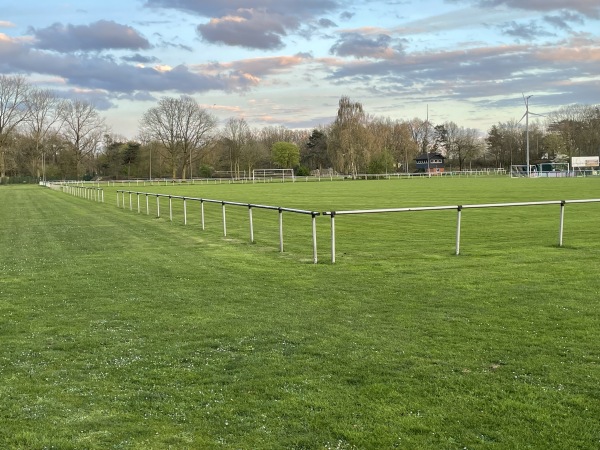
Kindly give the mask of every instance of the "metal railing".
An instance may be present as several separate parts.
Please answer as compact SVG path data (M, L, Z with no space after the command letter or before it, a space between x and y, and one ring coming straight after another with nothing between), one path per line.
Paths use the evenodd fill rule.
M65 193L78 197L98 202L104 203L104 192L103 188L95 187L90 187L59 183L52 183L46 182L44 185L51 189L55 190L59 190Z
M150 215L149 200L150 197L156 197L156 217L160 218L160 198L168 198L169 206L169 220L173 222L173 199L183 201L183 214L184 226L188 223L187 205L188 201L200 203L201 217L201 224L202 230L205 230L205 212L204 207L205 203L220 204L222 211L222 218L223 236L227 237L227 231L226 206L243 207L248 208L250 243L255 243L254 234L254 230L253 209L260 209L277 211L279 216L279 251L284 252L283 219L283 212L305 215L310 215L312 219L312 251L313 263L317 264L318 260L317 253L317 242L316 217L321 214L315 211L273 206L227 201L194 197L180 196L164 194L142 192L123 190L116 190L117 197L116 200L118 208L126 209L126 193L128 197L129 210L134 211L134 203L133 196L136 195L136 200L137 214L142 212L140 197L145 197L145 210L147 215Z
M463 209L471 209L509 207L537 206L544 205L560 205L559 233L558 246L563 247L564 219L564 213L566 204L595 203L600 202L600 199L583 199L581 200L565 200L526 202L501 203L483 204L458 205L444 206L414 207L383 209L357 210L333 211L323 212L322 216L330 216L331 230L331 262L335 264L336 252L335 217L341 215L349 215L370 214L432 211L457 210L456 244L455 251L456 256L460 254L461 222Z

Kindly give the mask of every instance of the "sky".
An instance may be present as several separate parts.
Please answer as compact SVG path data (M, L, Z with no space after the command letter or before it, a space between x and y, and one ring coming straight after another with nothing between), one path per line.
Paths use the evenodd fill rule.
M347 96L360 103L369 115L397 120L427 119L436 125L448 121L485 132L496 123L520 119L525 111L523 95L530 96L530 112L544 114L571 104L600 104L600 0L173 0L80 0L76 1L0 0L0 74L25 76L33 85L54 90L60 97L90 100L101 112L114 133L132 139L137 136L140 118L163 97L191 96L224 124L228 118L244 118L251 127L280 126L295 129L313 128L333 122L340 97Z

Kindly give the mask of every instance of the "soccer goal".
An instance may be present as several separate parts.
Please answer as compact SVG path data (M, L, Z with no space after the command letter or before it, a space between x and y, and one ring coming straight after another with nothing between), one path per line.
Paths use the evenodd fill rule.
M529 176L533 178L544 177L567 177L570 173L570 167L569 163L555 162L544 162L529 166ZM512 165L510 174L512 178L524 177L528 177L527 165Z
M282 182L289 181L295 181L295 178L293 169L253 169L252 174L252 178L254 182L259 182L282 181Z
M527 165L511 165L511 170L510 172L511 178L527 177L528 175ZM534 165L529 165L529 177L533 177L537 176L537 167Z
M537 164L538 176L541 177L565 177L569 176L570 172L570 164L567 162L545 162Z

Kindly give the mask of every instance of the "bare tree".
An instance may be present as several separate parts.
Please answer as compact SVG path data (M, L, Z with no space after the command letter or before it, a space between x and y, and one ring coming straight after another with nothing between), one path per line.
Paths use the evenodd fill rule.
M250 139L251 134L250 129L244 118L230 118L226 123L223 132L223 137L226 148L229 155L230 169L232 177L239 178L240 176L240 162L242 154Z
M181 141L183 162L182 167L182 178L186 179L186 167L189 167L190 175L191 179L193 175L192 170L193 162L198 160L200 154L200 150L206 147L213 138L213 131L216 129L217 119L199 106L196 101L190 97L182 96L177 104L179 108L179 116L180 120L178 126L177 134Z
M212 133L216 127L217 119L199 106L195 100L187 96L183 96L179 98L165 97L160 100L157 106L150 109L144 114L140 124L141 134L145 135L148 139L160 142L165 150L171 166L172 177L175 178L179 168L181 175L184 180L188 171L192 177L191 167L201 156L200 150L204 149L214 137Z
M348 97L343 96L340 100L336 119L331 129L330 138L328 149L331 159L334 164L336 169L343 172L350 173L355 177L357 175L359 168L364 167L366 160L365 150L368 144L368 131L366 127L366 117L361 103L357 102L352 102Z
M479 136L477 130L457 126L454 122L446 122L444 126L447 132L447 138L446 147L449 157L453 158L459 163L459 170L464 170L466 161L471 161L481 155L485 149L484 142Z
M95 107L91 103L81 100L72 100L64 103L61 109L61 119L63 123L62 132L62 136L70 145L75 161L77 178L81 177L81 170L83 161L96 152L107 129L104 120L99 114Z
M253 169L260 165L264 168L269 162L269 152L264 141L260 138L261 134L257 130L253 130L248 133L248 137L240 155L240 163L248 170L248 174L251 174Z
M140 133L144 135L150 141L154 140L159 142L163 145L169 164L172 173L172 177L176 178L177 163L180 151L178 131L177 99L170 97L164 97L159 102L157 106L150 109L142 116L140 127Z
M402 165L407 172L408 170L408 162L414 158L419 150L417 144L413 141L409 122L397 121L393 121L388 118L384 119L376 118L369 122L369 127L376 147L371 150L375 153L369 156L371 157L376 156L380 159L391 160L395 169L399 169ZM387 165L383 168L387 170L392 168Z
M4 178L6 175L10 149L9 144L11 135L22 122L27 119L29 112L27 105L27 98L29 93L30 87L22 76L12 76L0 75L0 178Z
M45 142L50 135L58 131L54 127L60 122L61 112L61 102L51 90L33 89L30 93L27 100L28 109L30 114L26 122L26 127L33 142L34 148L33 157L31 163L33 171L37 171L37 176L40 176L39 160L42 156L42 173L45 179L45 157L46 153Z
M269 126L256 131L255 134L257 138L264 146L269 152L275 142L295 142L294 131L288 129L282 126L275 127Z
M559 134L563 139L566 152L569 156L577 156L600 155L600 107L596 106L575 104L564 107L548 115L548 127L549 131Z
M434 128L429 120L423 120L419 118L414 118L407 123L413 140L418 147L421 152L425 153L430 151L430 146L433 140L433 134Z

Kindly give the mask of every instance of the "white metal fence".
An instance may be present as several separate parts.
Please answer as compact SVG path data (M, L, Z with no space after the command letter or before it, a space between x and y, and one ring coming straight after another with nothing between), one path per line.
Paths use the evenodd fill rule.
M126 197L128 194L128 202L129 210L134 211L134 195L135 197L135 207L138 213L142 212L141 198L145 199L145 211L148 216L150 212L149 202L151 197L156 197L156 218L160 217L160 199L168 199L169 215L169 220L173 222L173 200L182 201L183 205L183 217L184 225L187 225L188 210L187 207L188 202L197 202L200 204L201 217L201 228L205 231L205 203L220 204L222 218L223 236L227 237L227 221L226 206L241 207L248 208L250 242L255 243L254 230L253 209L257 209L277 211L279 216L279 251L284 252L283 217L283 212L305 215L310 215L312 219L312 251L313 263L317 264L318 260L317 253L317 237L316 218L321 213L314 211L246 203L201 198L142 192L123 190L117 190L116 195L117 207L126 209Z
M63 184L90 185L99 187L103 185L122 188L131 187L182 185L190 184L194 185L219 184L251 184L277 182L300 182L359 180L373 180L448 177L474 177L507 175L506 170L501 168L493 169L466 169L461 171L453 170L432 174L420 172L394 172L375 174L366 173L354 175L334 173L304 176L291 175L286 177L276 176L253 177L245 174L239 177L226 177L204 178L196 177L189 179L167 178L157 178L149 179L145 178L122 180L62 181Z
M311 216L312 230L312 257L314 265L318 263L316 217L321 215L330 217L331 241L331 262L336 263L336 230L335 225L337 216L432 211L444 211L453 210L457 212L455 251L456 256L460 254L461 232L461 223L463 210L473 209L560 205L558 236L558 246L563 247L565 206L569 204L600 203L600 199L558 200L526 202L474 204L378 209L358 210L328 211L322 212L274 206L183 196L124 190L116 190L116 197L117 207L125 209L127 204L131 211L135 208L138 214L142 212L142 203L140 199L144 199L146 215L150 215L149 198L156 198L156 217L161 217L161 199L168 199L169 220L173 222L173 200L182 201L183 207L183 221L186 226L188 222L187 202L196 202L200 204L201 219L201 228L205 231L205 203L220 204L222 221L223 236L227 237L227 225L226 206L248 208L248 221L250 242L255 243L254 230L253 209L277 211L279 216L279 251L284 252L283 212ZM71 195L99 202L104 202L104 192L102 188L81 186L72 184L46 183L49 188L62 191Z
M466 209L496 208L501 207L518 207L548 205L560 205L559 228L558 245L563 247L564 216L565 206L568 204L593 203L600 202L600 199L584 199L582 200L561 200L549 201L527 202L503 203L481 204L441 206L399 208L385 209L357 210L333 211L323 212L322 216L330 216L331 232L331 262L335 264L336 256L336 247L335 220L336 216L345 215L373 214L390 213L428 211L434 211L453 210L457 211L456 243L455 252L456 256L460 254L461 223L462 211Z
M54 183L50 183L46 182L48 183L42 184L54 190L59 190L65 193L78 197L98 202L104 203L104 191L101 187L83 186L72 184Z

